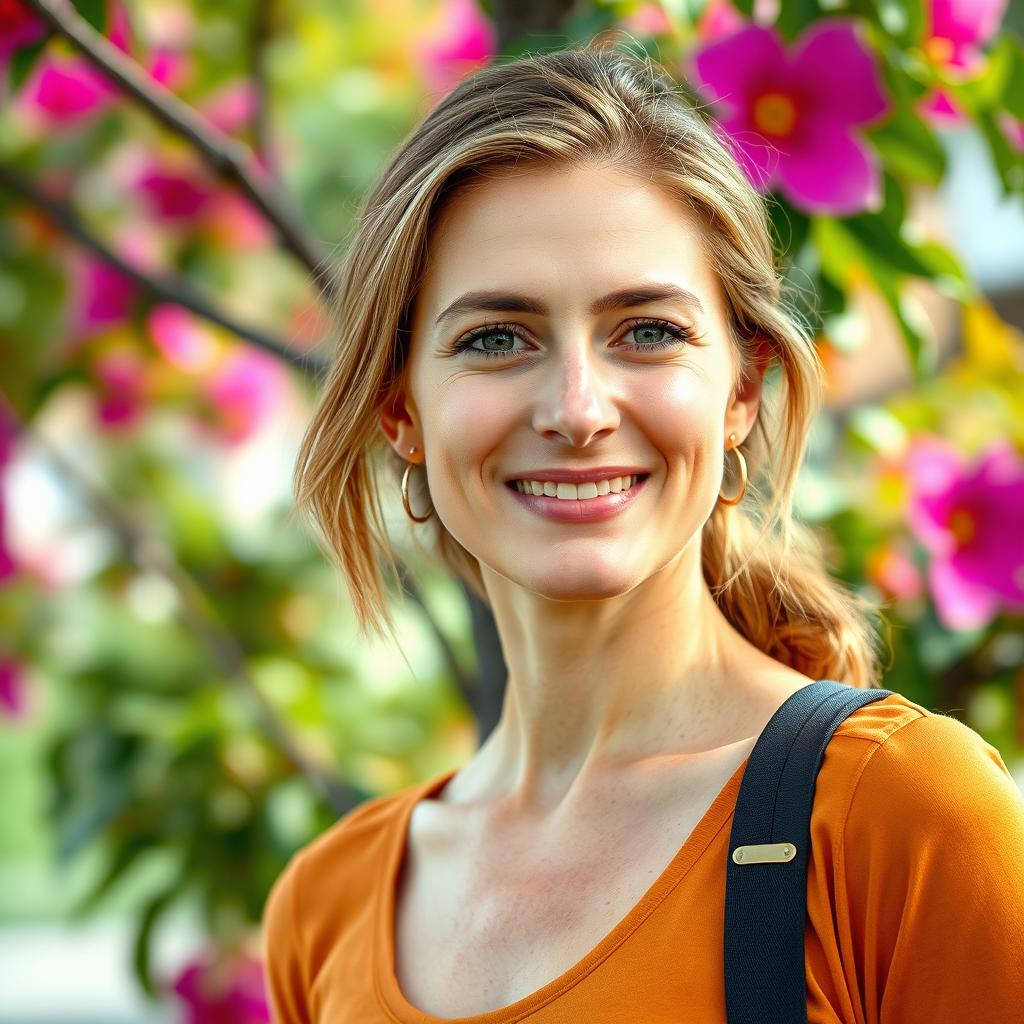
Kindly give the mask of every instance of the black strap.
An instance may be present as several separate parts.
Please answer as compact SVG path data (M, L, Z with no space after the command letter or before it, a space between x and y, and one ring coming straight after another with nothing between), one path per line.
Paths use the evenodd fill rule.
M837 726L856 709L893 694L887 689L860 689L832 680L820 680L797 691L777 710L756 741L742 778L730 838L725 901L724 938L725 989L728 1024L807 1024L804 934L806 915L806 880L810 835L810 820L817 775L828 743Z

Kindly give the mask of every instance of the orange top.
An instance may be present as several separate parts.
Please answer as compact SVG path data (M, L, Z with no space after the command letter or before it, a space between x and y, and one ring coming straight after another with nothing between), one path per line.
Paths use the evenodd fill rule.
M956 719L929 711L897 693L855 710L834 732L821 763L812 810L805 937L809 1024L921 1024L1020 1020L1024 999L1024 799L997 750ZM441 791L454 769L415 786L362 803L296 854L274 884L264 910L264 953L275 1024L585 1024L620 1024L624 1021L726 1023L723 932L728 843L745 760L711 804L692 834L636 905L582 960L535 992L503 1008L468 1017L443 1018L422 1012L406 1000L394 976L393 920L395 881L414 804Z

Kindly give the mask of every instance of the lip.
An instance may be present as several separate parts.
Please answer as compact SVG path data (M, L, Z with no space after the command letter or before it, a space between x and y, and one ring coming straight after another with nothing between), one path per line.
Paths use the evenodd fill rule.
M637 498L650 478L649 474L637 481L629 490L588 499L565 500L543 495L523 494L516 489L510 481L505 484L505 489L522 505L530 511L552 521L575 524L598 522L611 518L628 508Z
M650 474L646 467L630 466L600 466L591 468L577 469L553 468L525 471L506 478L506 483L516 480L533 480L572 483L576 484L591 481L596 481L624 476Z

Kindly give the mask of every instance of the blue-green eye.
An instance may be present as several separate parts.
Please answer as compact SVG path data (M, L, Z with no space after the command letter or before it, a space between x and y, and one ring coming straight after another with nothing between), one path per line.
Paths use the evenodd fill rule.
M513 325L497 324L476 329L458 342L452 351L458 352L467 351L490 357L495 356L500 357L523 349L516 350L511 347L516 338L522 338L515 331ZM487 349L470 347L477 339L491 339L501 337L510 347L503 349Z
M489 358L505 358L527 350L513 348L515 339L523 340L517 325L504 323L483 326L471 331L453 346L452 353L469 352ZM693 331L661 319L638 319L627 323L625 333L644 331L656 334L661 332L670 336L666 339L627 344L632 351L649 351L682 345L693 338ZM473 347L477 339L488 339L501 337L508 347L491 349Z

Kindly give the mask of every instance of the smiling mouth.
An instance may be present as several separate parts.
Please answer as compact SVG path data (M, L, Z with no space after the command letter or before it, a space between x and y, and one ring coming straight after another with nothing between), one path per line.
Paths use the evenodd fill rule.
M532 493L524 480L506 480L504 485L519 495L524 495L529 498L545 498L554 502L589 502L612 495L624 495L634 489L651 475L649 473L636 473L629 477L629 485L617 490L604 490L598 489L598 493L582 499L579 495L560 498L556 495L546 493L539 495ZM519 485L526 486L526 490L520 490Z

